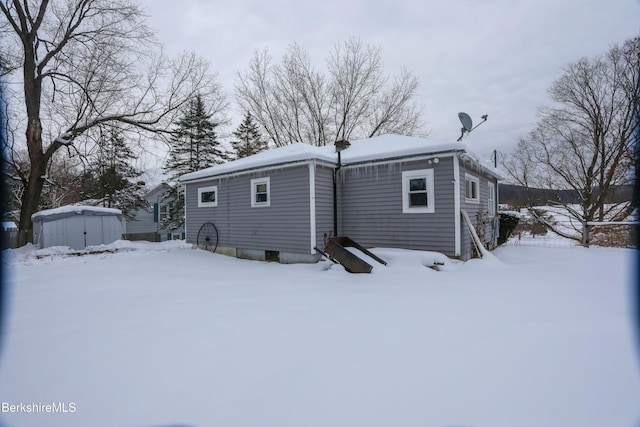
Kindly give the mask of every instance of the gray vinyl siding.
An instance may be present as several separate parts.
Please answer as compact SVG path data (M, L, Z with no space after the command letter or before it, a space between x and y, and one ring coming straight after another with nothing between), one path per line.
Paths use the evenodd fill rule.
M198 230L206 222L214 222L218 231L218 246L231 248L311 254L310 221L309 166L304 165L281 169L247 174L186 184L186 204L187 226L186 238L188 243L196 243ZM251 179L270 177L270 207L251 207ZM217 207L198 207L198 187L217 186Z
M488 239L491 243L490 249L494 249L497 245L497 243L499 232L499 220L497 216L493 216L493 224L488 224L486 228L486 234ZM487 199L485 203L485 209L488 215L489 208L488 201L489 188L488 183L493 183L494 187L494 199L493 203L494 207L494 211L497 215L498 211L498 184L497 180L493 177L488 177L486 187L487 195Z
M149 204L150 207L138 209L135 213L134 219L130 220L126 219L126 235L134 234L151 233L156 233L158 228L158 223L154 221L154 212L153 207L154 203L157 203L162 196L162 189L160 188L145 195L145 198Z
M125 238L132 240L147 240L156 241L156 239L163 241L169 239L169 234L177 234L182 235L184 231L182 227L175 229L166 228L164 229L159 229L159 223L154 220L154 203L167 204L173 200L173 198L169 198L162 200L168 188L164 185L161 185L144 196L149 205L147 208L143 208L136 210L133 219L127 219L125 226Z
M372 247L394 247L411 249L440 251L450 256L455 256L454 210L453 157L441 157L439 163L430 163L426 160L386 164L364 167L348 167L340 170L343 192L339 200L339 205L342 212L342 223L338 225L340 234L347 235L365 246ZM434 169L434 213L403 213L402 184L402 172L423 169Z
M460 161L460 193L461 209L465 210L479 235L482 235L477 226L478 220L478 213L484 215L488 215L488 197L489 195L488 182L494 182L497 190L497 184L495 178L484 175L470 164ZM461 259L466 260L471 259L473 251L470 232L465 222L461 218ZM465 173L479 179L479 203L468 202L466 199ZM485 240L492 239L492 230L487 226L484 231Z
M218 247L246 252L275 251L291 254L312 255L312 245L324 248L326 235L345 235L368 247L391 247L435 251L456 257L456 218L459 214L455 205L454 154L444 154L435 162L431 159L410 159L377 164L343 166L337 177L338 225L334 230L333 166L317 161L310 163L283 166L277 169L248 172L186 184L186 238L188 243L196 243L198 230L206 222L213 222L218 230ZM495 182L495 178L486 176L478 166L461 159L459 163L459 188L460 208L466 211L475 226L477 219L477 212L487 212L488 182ZM403 213L403 172L432 169L434 185L433 191L434 213ZM264 177L270 178L270 207L251 207L251 180ZM198 188L217 185L217 206L198 208ZM465 172L479 179L479 204L465 201ZM460 258L466 260L472 256L472 246L467 225L460 218ZM311 236L311 217L310 170L315 170L313 195L315 218L315 236ZM485 238L489 237L496 230L485 228Z
M333 168L318 165L316 167L315 184L316 226L316 246L322 250L325 245L325 234L328 238L333 235L333 231L334 223L333 218L334 214L333 205Z
M155 233L157 230L157 223L153 221L154 217L153 212L153 202L150 207L145 209L138 209L133 220L126 219L126 234Z

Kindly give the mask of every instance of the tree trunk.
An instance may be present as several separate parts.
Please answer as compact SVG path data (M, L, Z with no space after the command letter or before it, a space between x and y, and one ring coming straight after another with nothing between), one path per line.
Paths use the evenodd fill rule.
M27 128L27 144L29 148L29 153L31 168L26 188L23 194L19 225L18 246L22 246L32 241L32 233L33 229L32 225L31 216L37 212L44 182L43 177L46 173L47 163L47 159L42 150L42 132L40 120L37 118L29 120Z
M590 232L588 222L589 221L585 220L583 222L582 241L582 245L587 248L589 248L590 244Z

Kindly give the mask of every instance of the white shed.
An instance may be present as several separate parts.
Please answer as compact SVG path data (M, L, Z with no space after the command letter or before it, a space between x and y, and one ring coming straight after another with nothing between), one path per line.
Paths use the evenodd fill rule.
M122 213L119 209L115 209L91 206L64 206L58 208L40 211L32 215L33 229L33 242L39 248L55 246L67 246L73 249L83 249L88 246L111 243L122 238Z

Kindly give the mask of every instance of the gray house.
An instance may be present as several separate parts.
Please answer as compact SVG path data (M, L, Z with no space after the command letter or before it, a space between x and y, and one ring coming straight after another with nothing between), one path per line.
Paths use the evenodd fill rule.
M275 259L281 262L315 262L321 257L314 248L323 248L327 237L338 235L348 236L365 247L389 247L435 251L466 260L473 256L473 247L469 229L462 215L464 210L486 246L493 247L497 239L497 182L501 177L494 168L469 151L463 143L436 144L426 139L392 135L351 142L349 147L337 154L333 146L317 147L304 144L293 144L182 176L180 180L185 186L186 242L203 245L202 234L214 225L218 252L251 259Z
M132 219L126 219L125 226L125 239L130 240L135 240L160 241L184 239L184 227L173 228L164 225L167 218L169 216L175 202L173 198L167 196L171 190L166 183L161 183L146 193L144 197L148 204L148 208L141 208L136 211Z

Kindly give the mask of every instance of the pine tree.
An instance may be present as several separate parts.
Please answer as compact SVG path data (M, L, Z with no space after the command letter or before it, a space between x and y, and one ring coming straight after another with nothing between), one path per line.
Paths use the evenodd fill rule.
M217 138L216 128L219 124L212 120L212 114L207 113L207 109L201 95L199 94L188 102L181 118L177 121L175 130L171 140L171 151L163 169L170 174L170 181L177 181L178 176L223 163L228 159ZM179 183L168 183L170 189L161 200L173 200L172 208L167 219L161 225L162 229L169 228L173 229L181 227L184 222L184 200Z
M134 211L148 205L143 196L145 190L143 181L137 180L143 173L131 165L130 160L138 158L128 146L122 134L112 129L101 135L96 156L92 166L82 177L83 194L85 198L92 199L96 203L105 207L121 209L125 217L131 217Z
M176 128L170 142L171 148L164 170L170 174L173 180L183 174L200 170L226 161L226 156L217 138L216 128L219 124L212 120L212 114L206 113L206 106L200 94L189 101L183 114L176 124Z
M263 140L260 131L251 114L247 111L244 120L232 134L238 139L230 142L234 151L233 155L235 159L246 157L268 149L268 145L267 141Z

